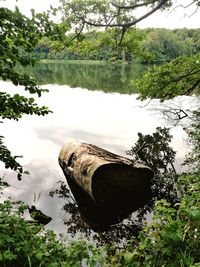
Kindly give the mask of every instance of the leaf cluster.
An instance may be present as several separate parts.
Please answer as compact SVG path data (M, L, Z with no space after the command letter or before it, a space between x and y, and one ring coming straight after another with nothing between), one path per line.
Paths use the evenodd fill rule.
M12 266L49 266L53 267L62 266L82 266L83 262L87 266L104 266L103 250L98 249L87 241L82 239L75 241L70 241L59 239L53 231L45 230L42 225L35 225L34 222L28 222L24 220L23 215L28 206L21 202L12 202L8 200L3 203L0 203L0 264L7 267Z
M159 1L157 0L147 0L134 1L134 2L130 0L126 1L122 0L115 1L109 0L103 0L99 1L93 0L88 0L84 2L84 9L82 5L82 1L78 0L69 1L61 0L61 6L57 10L53 10L54 12L59 11L61 12L63 21L64 21L71 25L71 28L75 30L74 38L76 38L82 33L84 29L92 29L102 27L106 28L110 27L119 28L121 29L121 36L119 40L119 45L121 42L127 29L133 26L138 22L144 19L155 12L159 9L166 9L172 5L172 1L166 0ZM148 7L150 11L139 17L137 17L138 8Z
M0 161L2 161L5 165L6 170L8 168L9 168L17 172L18 181L19 180L21 180L22 174L25 173L27 174L26 170L24 173L23 168L17 161L16 158L20 158L20 156L12 156L10 150L4 145L3 140L3 136L0 136Z
M31 115L35 114L40 116L41 115L45 115L49 113L50 112L48 108L44 106L42 107L38 107L38 106L35 102L34 98L27 98L18 94L16 94L12 96L9 94L4 92L0 92L0 116L4 119L12 119L17 120L21 118L23 113L24 114Z
M28 18L21 13L17 7L14 11L1 7L0 10L0 33L1 31L0 40L0 78L5 81L10 80L15 86L24 86L24 89L31 94L35 94L40 97L42 93L47 92L48 90L39 88L36 81L32 79L29 75L17 72L16 66L20 65L24 67L35 64L35 59L30 55L34 50L36 45L41 38L45 36L55 39L56 37L60 38L63 33L59 26L49 20L49 13L36 14L32 11L32 18ZM34 114L39 115L45 115L51 112L46 106L39 107L33 97L27 98L17 93L13 95L1 90L0 95L0 117L3 119L11 119L18 120L25 114L30 115ZM10 151L2 143L2 138L1 136L0 151L0 160L4 162L6 167L18 171L18 178L20 179L23 172L22 166L16 161L16 157L12 157Z
M200 112L198 109L193 112L193 118L191 126L186 129L187 132L189 137L189 142L192 146L193 149L192 150L187 156L185 162L185 164L191 166L193 170L194 169L198 169L200 165Z
M172 134L171 136L169 132L170 130L169 128L165 128L157 127L156 132L151 135L150 134L146 135L141 134L143 133L138 133L138 140L135 145L130 149L132 150L127 151L127 154L133 156L135 160L139 160L141 161L154 170L154 175L158 175L162 173L166 173L170 164L174 162L175 156L176 153L173 150L170 146L170 143L172 139Z
M149 68L148 72L144 74L144 75L137 83L137 88L140 93L139 99L143 100L148 98L155 99L159 99L162 101L173 98L180 95L184 95L199 94L200 90L200 80L199 76L200 70L200 54L190 57L180 57L171 61L160 66L154 66L152 70Z
M133 156L133 159L149 166L154 172L154 176L151 182L152 194L152 198L147 205L143 208L139 210L138 220L142 220L144 214L148 211L152 211L154 204L155 200L159 200L164 199L168 200L171 204L175 204L178 200L180 196L180 192L177 188L177 174L174 166L174 162L176 153L170 145L172 139L172 135L170 135L170 128L165 128L157 127L156 131L151 136L150 134L144 135L142 133L138 133L138 140L135 144L130 150L126 151L127 154Z
M200 237L199 233L200 225L200 203L199 192L200 184L199 182L200 174L199 170L198 172L180 176L179 182L182 186L184 183L187 188L187 193L175 207L171 206L171 204L165 200L161 200L157 202L155 207L153 221L151 224L146 226L141 232L139 236L139 240L134 247L132 242L127 246L125 250L120 252L112 261L118 259L116 264L120 262L119 266L150 266L164 266L162 267L185 266L191 267L200 266Z
M47 91L38 87L35 82L29 75L25 74L20 74L15 70L15 66L19 64L23 66L32 65L36 64L34 58L29 55L29 53L33 52L38 41L45 35L49 37L49 39L52 35L56 35L52 32L56 30L52 27L54 26L48 19L45 14L41 14L33 16L31 20L21 13L17 7L15 11L12 11L6 8L0 8L0 29L1 33L0 40L0 77L4 80L10 80L15 85L23 85L27 91L28 91L32 94L36 94L41 97L41 93Z

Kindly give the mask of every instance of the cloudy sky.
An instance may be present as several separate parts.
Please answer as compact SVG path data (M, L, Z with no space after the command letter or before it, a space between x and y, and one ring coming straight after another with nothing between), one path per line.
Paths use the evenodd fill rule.
M200 28L200 8L194 15L195 9L195 5L189 8L185 9L179 5L187 6L192 0L174 0L174 6L177 6L177 8L171 12L166 11L164 12L158 12L146 19L136 26L143 28L148 27L156 27L173 29L174 28ZM12 9L17 5L18 5L21 11L27 15L30 14L30 9L33 8L37 11L44 11L48 9L50 5L57 6L60 0L17 0L19 1L13 0L6 0L4 1L0 0L0 6L4 6L8 7Z

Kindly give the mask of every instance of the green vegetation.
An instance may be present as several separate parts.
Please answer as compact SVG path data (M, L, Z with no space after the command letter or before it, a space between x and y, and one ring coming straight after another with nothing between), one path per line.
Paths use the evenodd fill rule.
M1 30L0 43L1 50L0 57L0 78L3 80L10 80L16 86L20 85L25 87L23 88L32 95L36 95L40 97L43 92L44 94L47 90L39 88L36 81L26 74L21 74L15 70L15 66L18 64L24 67L28 65L35 65L35 60L30 55L34 48L38 42L38 40L45 36L51 37L53 39L57 37L60 33L56 25L49 21L48 15L42 14L37 15L33 13L32 20L22 15L17 7L14 12L6 8L0 8L0 32ZM28 98L18 94L11 95L1 90L0 95L0 117L3 119L10 119L19 120L24 115L30 115L35 114L41 116L48 114L50 111L46 106L39 107L32 96ZM20 180L23 173L23 168L16 161L16 156L12 157L10 152L4 144L3 140L3 136L0 136L0 161L4 162L6 168L10 168L18 172L18 177Z
M58 240L55 233L49 230L45 230L42 225L35 225L33 221L26 222L22 216L28 207L21 202L14 203L8 200L3 203L0 203L0 265L5 267L14 266L18 267L27 266L48 266L52 267L63 266L69 267L74 266L80 267L83 262L89 266L94 267L98 262L99 266L103 266L104 261L103 252L99 248L98 250L86 240L68 241L62 239Z
M171 138L168 129L158 128L156 133L151 136L140 133L138 141L129 152L136 159L146 163L155 169L155 179L152 183L155 202L150 203L141 213L142 217L148 209L153 210L153 222L148 224L141 220L141 228L138 235L133 232L126 237L125 244L120 248L123 236L118 239L118 244L111 236L104 249L95 247L87 240L66 241L56 236L54 232L46 230L40 225L26 219L26 213L28 206L21 202L15 203L8 200L0 204L0 262L2 266L80 266L84 264L88 266L98 266L191 267L200 266L200 113L198 108L192 114L189 127L187 127L188 139L192 145L192 150L184 162L190 166L187 172L178 175L174 168L173 162L175 154L169 145ZM93 0L85 1L84 12L82 2L78 0L70 1L61 0L61 6L58 10L52 9L53 12L63 11L63 21L59 26L51 22L48 14L33 14L31 20L22 15L18 9L11 11L5 8L0 8L1 51L0 56L0 77L4 80L10 80L17 86L21 84L28 93L39 96L46 91L39 88L36 81L27 74L18 72L15 68L17 64L24 67L35 64L35 59L31 56L35 55L39 58L49 58L50 53L61 59L69 58L73 55L75 59L86 59L135 61L139 59L143 61L161 61L165 63L148 71L137 84L141 99L152 98L157 98L163 101L182 95L199 95L200 83L199 74L200 70L199 61L199 30L156 30L150 29L141 31L129 28L135 25L137 20L129 11L142 6L150 7L151 11L145 18L159 9L165 9L171 7L171 1L163 0L127 2L130 6L124 8L122 0L116 3L108 0L98 1ZM5 92L0 92L0 115L2 119L19 119L24 115L44 115L50 112L47 107L39 107L32 97L26 98L18 94L12 95ZM17 171L19 180L24 172L22 167L11 154L3 142L4 137L0 136L0 159L5 167ZM104 32L90 32L84 35L82 32L86 24L90 30L96 26L109 28ZM124 226L118 228L114 225L113 236L117 236ZM71 27L76 30L74 34L64 35ZM0 180L1 188L8 185ZM196 0L191 3L199 6L200 2ZM178 120L182 120L181 114L177 112ZM102 241L104 237L99 234L98 238ZM74 43L69 41L74 37Z
M42 60L42 62L39 62L36 66L23 68L24 67L17 66L16 71L23 73L23 72L27 73L36 80L38 81L38 84L59 84L63 85L66 84L73 88L76 87L86 88L90 90L100 90L106 92L117 92L125 94L137 93L136 88L134 85L134 81L138 78L145 72L146 66L139 64L108 64L104 61L90 61L74 60L70 61L62 60Z
M39 59L55 59L78 60L100 60L113 62L120 61L129 61L133 60L143 54L141 47L141 42L143 38L143 34L142 31L134 29L130 29L127 34L124 38L123 44L119 47L115 39L119 32L114 30L109 30L101 32L93 32L82 34L82 38L68 44L68 45L63 47L62 41L51 42L46 38L41 40L39 44L36 46L34 56Z
M142 43L142 46L145 52L149 55L149 60L147 57L147 61L162 62L168 61L176 58L180 56L187 56L199 54L200 50L199 38L200 36L200 29L177 29L173 30L161 29L146 29L142 31L146 31L145 37Z
M167 63L160 66L154 66L153 70L149 69L147 73L142 77L137 86L140 93L140 97L142 100L148 98L158 98L162 101L175 97L178 95L186 95L199 94L199 89L200 81L199 77L200 69L200 53L195 56L183 57L179 57Z
M200 52L200 29L178 29L174 30L160 29L128 29L122 43L119 47L117 42L115 40L119 33L112 29L106 31L86 33L82 34L82 39L74 41L63 47L62 42L53 42L43 38L36 47L34 53L35 58L39 59L64 60L93 60L113 62L139 62L146 63L163 62L168 61L180 56L186 56L195 55Z
M187 173L178 175L176 180L177 188L182 195L180 199L173 204L171 201L164 199L156 202L154 210L154 214L152 224L148 225L140 232L139 239L133 239L125 249L117 254L117 262L116 259L116 254L111 260L117 264L120 262L121 266L191 266L189 267L200 266L200 256L199 252L200 244L200 238L199 234L200 226L200 190L199 192L200 184L199 153L199 138L200 134L198 121L198 124L193 125L189 136L194 143L194 149L187 161L193 164L193 170Z
M180 202L173 206L165 200L159 201L155 205L153 222L142 230L137 241L135 239L128 241L130 242L125 249L119 252L115 256L110 258L111 264L114 266L163 266L171 267L178 266L188 266L192 267L196 266L200 266L200 254L199 250L200 244L200 237L199 233L200 225L200 212L199 191L200 185L199 181L200 175L199 171L195 173L183 175L179 177L178 182L180 186L184 186L186 189L185 193Z

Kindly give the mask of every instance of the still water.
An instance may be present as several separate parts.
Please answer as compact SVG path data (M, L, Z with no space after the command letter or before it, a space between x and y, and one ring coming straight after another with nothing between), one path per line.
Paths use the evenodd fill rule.
M83 61L65 61L50 61L38 63L36 67L29 67L25 69L18 67L17 69L20 73L27 72L37 80L37 83L42 85L49 84L69 85L72 88L78 88L76 87L86 88L90 90L98 90L106 92L116 92L129 94L132 93L136 93L136 89L134 85L136 79L140 77L148 67L147 65L135 64L121 64L121 65L110 63L103 62L101 63L96 63L96 64L91 61L87 62Z
M39 209L54 219L47 226L59 232L65 231L66 227L63 223L63 213L62 208L65 200L48 196L49 191L57 186L58 180L65 181L64 176L58 164L58 156L61 148L70 138L81 140L88 143L94 144L115 153L125 156L125 151L129 149L137 140L137 133L141 132L144 134L152 133L159 126L166 126L166 122L162 118L162 114L151 111L159 101L155 101L147 105L148 101L142 102L137 99L138 94L125 94L114 92L93 91L78 86L73 88L66 84L46 84L41 87L49 89L49 93L45 93L37 102L42 105L47 106L54 112L44 117L32 116L25 116L17 122L13 121L5 121L0 126L1 135L5 136L5 143L14 155L23 155L23 158L19 160L24 167L24 169L29 171L31 175L25 175L22 182L17 181L16 174L5 169L0 164L0 174L12 185L5 190L3 198L10 196L15 200L22 200L30 205L34 204ZM177 152L177 162L181 161L187 150L187 147L184 141L184 133L180 127L175 127L172 132L174 136L172 145ZM10 93L16 92L25 94L22 88L13 86L10 82L6 82L0 81L0 88Z

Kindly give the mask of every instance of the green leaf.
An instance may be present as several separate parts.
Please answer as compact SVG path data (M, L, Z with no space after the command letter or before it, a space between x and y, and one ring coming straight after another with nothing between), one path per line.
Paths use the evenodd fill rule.
M37 258L40 262L43 256L44 255L42 251L38 251L40 252L37 252L35 256L36 256L36 260Z
M124 264L129 264L131 261L133 257L133 253L129 252L125 253L123 256Z

